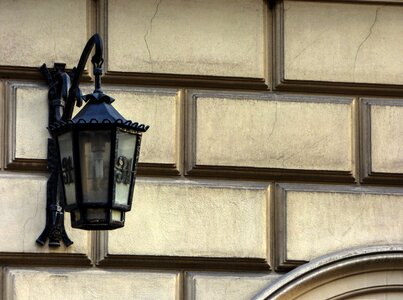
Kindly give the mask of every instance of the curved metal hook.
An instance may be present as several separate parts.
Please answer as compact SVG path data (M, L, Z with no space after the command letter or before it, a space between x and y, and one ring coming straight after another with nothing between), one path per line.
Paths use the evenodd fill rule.
M87 61L92 49L95 45L95 53L91 60L95 67L100 68L103 62L103 44L100 35L96 33L89 40L84 48L78 64L74 71L73 77L69 93L64 112L62 116L62 120L66 121L71 119L75 103L78 100L76 95L78 95L77 91L81 78L83 72Z

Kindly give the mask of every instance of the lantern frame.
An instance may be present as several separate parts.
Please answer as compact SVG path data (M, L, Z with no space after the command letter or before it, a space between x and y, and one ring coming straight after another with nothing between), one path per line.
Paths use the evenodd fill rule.
M48 129L52 137L48 141L48 167L50 174L47 184L47 200L46 227L36 241L40 245L44 245L48 238L50 247L59 247L61 239L67 247L73 243L68 237L64 227L64 210L71 212L71 224L73 228L89 230L110 230L125 226L125 212L130 211L132 204L136 173L141 143L142 133L146 132L149 126L126 120L111 104L115 100L101 91L101 80L103 59L102 54L103 49L101 37L95 33L87 42L76 68L67 74L64 64L56 63L53 70L49 70L44 63L40 69L46 79L49 86L48 98L49 102L49 122ZM80 132L99 132L106 131L110 133L109 150L109 160L107 182L106 197L103 201L84 203L83 178L81 164L84 157L80 152ZM85 65L94 46L96 51L91 60L93 67L95 89L92 94L82 96L79 84ZM119 132L132 135L135 140L134 148L132 153L130 170L127 170L127 164L122 157L118 162ZM116 203L116 179L120 172L129 172L130 176L129 182L125 181L127 195L127 204ZM69 132L71 136L71 158L64 158L61 154L62 147L59 138ZM66 196L66 185L73 183L75 203L68 203ZM74 105L81 106L83 100L87 102L84 108L72 119ZM95 209L98 214L103 211L105 217L89 219L90 212L94 215ZM102 168L105 168L103 160L101 159ZM120 219L115 218L119 215L115 212L120 212ZM120 164L115 166L116 161Z
M82 122L83 119L79 119L78 123L70 122L56 129L52 129L54 135L57 141L57 148L60 149L58 137L69 132L72 136L72 150L74 167L73 168L75 184L74 190L76 199L75 203L68 204L66 200L65 182L62 183L62 187L63 201L62 205L65 211L72 213L71 218L71 223L73 228L77 228L91 230L107 230L123 227L125 219L124 213L131 210L135 182L136 172L141 144L142 132L136 127L126 125L121 122L110 123L108 122L99 123L95 122L89 123ZM84 199L82 168L82 155L80 152L80 145L79 136L80 132L96 132L99 131L110 132L110 145L107 192L107 202L85 202ZM116 178L119 174L116 172L116 162L118 158L118 132L130 133L135 139L135 145L132 156L127 158L133 160L129 171L130 175L127 199L127 204L122 204L116 203ZM121 221L112 220L110 214L104 224L99 224L94 222L86 224L82 219L86 220L85 209L96 209L115 210L122 213ZM77 221L76 214L77 209L82 215L81 221ZM59 149L59 164L62 161ZM63 170L62 168L62 181L63 181Z

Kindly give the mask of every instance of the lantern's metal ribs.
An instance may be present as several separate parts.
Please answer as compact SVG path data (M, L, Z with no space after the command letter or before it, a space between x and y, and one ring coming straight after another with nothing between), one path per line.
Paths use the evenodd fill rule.
M94 67L94 71L96 88L100 91L100 76L102 73L102 66L103 62L102 53L102 40L98 34L94 34L88 41L83 51L76 69L75 67L70 74L65 72L65 64L55 63L54 68L51 72L44 63L41 67L40 70L46 80L49 87L48 98L49 103L48 129L60 122L66 122L71 119L74 107L74 105L82 106L82 94L79 85L82 74L91 51L95 45L95 53L91 60ZM69 238L65 230L64 223L64 211L60 204L62 195L60 186L61 182L61 172L56 152L56 142L54 138L48 139L48 168L50 175L47 184L46 227L36 241L37 244L43 246L49 238L49 247L59 247L61 239L65 245L70 246L73 242Z
M86 123L95 124L93 123L100 124L117 124L124 125L127 129L131 129L140 132L145 132L148 130L149 126L144 124L140 124L137 122L133 122L129 120L124 121L120 119L115 120L117 121L111 122L110 120L106 119L105 119L101 121L94 119L93 119L88 122L86 120L82 119L78 119L76 122L72 120L64 121L63 120L55 122L54 123L49 125L49 129L52 131L65 126L69 124L88 124Z

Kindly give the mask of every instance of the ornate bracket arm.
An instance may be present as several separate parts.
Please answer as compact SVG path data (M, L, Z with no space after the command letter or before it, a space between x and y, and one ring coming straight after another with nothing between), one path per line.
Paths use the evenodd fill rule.
M76 68L73 69L73 77L71 86L69 90L66 105L61 119L64 121L67 121L71 119L75 103L79 108L82 104L82 96L81 92L79 88L79 83L87 61L93 47L95 46L95 53L91 60L94 67L95 83L97 88L100 84L100 75L103 73L98 71L102 68L103 60L103 49L102 40L98 34L94 34L88 41L83 51L78 64Z
M60 176L56 149L56 144L54 139L48 138L48 169L50 173L47 183L46 227L37 239L36 243L42 246L45 244L47 239L49 239L49 247L59 247L61 239L67 247L73 243L69 238L65 230L64 223L64 211L60 204L60 200L62 196L58 187L59 177ZM65 65L56 63L52 72L43 64L40 69L46 80L49 86L48 99L49 110L48 125L60 119L61 117L67 96L67 91L70 84L70 76L64 71Z
M72 70L71 74L65 73L65 64L55 63L54 68L51 72L44 63L41 67L40 70L46 80L49 87L48 98L49 109L48 126L61 120L66 121L71 119L75 105L82 106L82 95L79 86L80 80L90 53L95 45L95 53L91 60L94 67L95 82L96 90L100 91L100 76L102 73L102 66L103 62L102 53L102 40L98 34L94 34L88 41L81 56L77 67ZM69 238L65 230L64 223L64 211L61 205L64 196L61 192L60 183L61 177L60 167L57 156L56 141L53 137L48 140L48 169L50 173L47 183L47 195L46 224L45 228L36 241L39 245L43 246L49 238L49 247L59 247L61 239L67 247L74 243Z

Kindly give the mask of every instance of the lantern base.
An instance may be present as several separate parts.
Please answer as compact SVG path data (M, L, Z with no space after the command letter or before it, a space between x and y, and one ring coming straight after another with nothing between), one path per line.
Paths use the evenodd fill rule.
M96 209L88 208L89 209L75 210L71 212L71 227L84 230L111 230L123 227L125 219L125 212L117 210L100 209Z
M90 231L93 230L112 230L124 227L124 223L117 225L119 224L89 224L84 223L80 224L75 224L71 226L72 228Z

